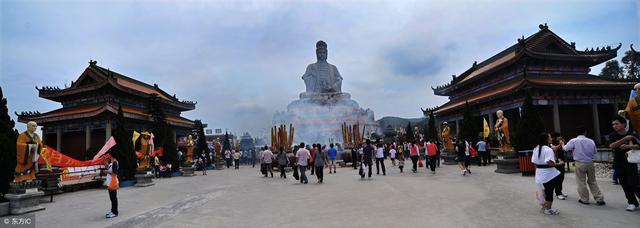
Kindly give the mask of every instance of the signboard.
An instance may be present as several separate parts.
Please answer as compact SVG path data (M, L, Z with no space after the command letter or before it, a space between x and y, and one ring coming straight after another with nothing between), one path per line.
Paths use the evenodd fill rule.
M213 133L212 129L206 129L205 132L206 135L212 135Z
M222 129L215 129L215 134L222 134Z

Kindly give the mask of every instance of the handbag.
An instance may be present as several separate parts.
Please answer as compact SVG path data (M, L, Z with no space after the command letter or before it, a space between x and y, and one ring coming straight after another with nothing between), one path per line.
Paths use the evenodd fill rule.
M114 174L110 174L110 180L107 186L107 189L110 190L118 190L119 188L119 181L117 177L118 176Z
M364 162L362 163L361 164L359 171L359 175L362 177L366 176L365 175L364 170L364 166L365 166Z
M640 150L631 150L626 152L627 161L630 163L634 163L636 164L640 163ZM631 140L630 145L633 145L633 141L632 142Z
M418 167L424 167L424 165L422 161L422 159L419 159L418 163Z
M626 151L627 160L629 163L633 163L637 164L640 163L640 150L631 150L627 152Z

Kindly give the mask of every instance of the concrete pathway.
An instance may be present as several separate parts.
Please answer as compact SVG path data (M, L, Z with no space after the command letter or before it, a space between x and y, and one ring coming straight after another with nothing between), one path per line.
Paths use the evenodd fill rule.
M607 179L599 179L599 185L605 196L607 206L583 205L577 202L574 174L568 174L564 184L565 192L570 196L566 201L554 200L554 206L562 213L556 217L541 214L535 199L535 187L533 177L523 177L518 174L507 175L495 173L495 165L487 167L472 166L473 175L462 177L456 166L441 166L436 175L426 174L424 169L417 173L401 173L387 161L388 171L386 176L376 175L371 179L360 180L356 170L349 168L339 168L337 174L327 174L325 168L325 184L316 184L316 178L310 176L308 185L299 184L289 175L288 179L270 178L261 177L256 169L244 165L239 170L227 169L219 171L209 171L207 176L183 177L155 180L155 186L143 188L130 187L119 190L120 216L109 220L104 218L110 207L107 191L98 189L64 194L54 198L54 203L44 204L47 209L36 214L37 227L537 227L640 227L640 211L628 212L624 210L627 206L621 187L610 183Z

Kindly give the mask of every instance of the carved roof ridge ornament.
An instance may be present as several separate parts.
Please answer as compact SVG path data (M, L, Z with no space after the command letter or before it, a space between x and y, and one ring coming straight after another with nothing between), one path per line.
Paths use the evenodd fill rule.
M640 53L636 50L633 48L633 44L630 44L630 48L632 52L633 53L637 55L640 55Z
M543 23L545 24L540 24L539 27L540 30L549 30L549 28L547 24L548 23Z

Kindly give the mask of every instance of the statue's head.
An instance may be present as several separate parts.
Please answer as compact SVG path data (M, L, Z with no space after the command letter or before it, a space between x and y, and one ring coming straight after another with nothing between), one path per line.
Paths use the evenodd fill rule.
M188 139L191 140L193 138L192 135L188 135Z
M34 134L37 129L38 126L36 122L32 121L29 121L27 124L27 128L28 132Z
M635 85L634 87L635 91L636 89L637 95L640 95L640 83L639 83Z
M504 115L502 110L498 110L496 113L497 117L499 118L503 118L503 114Z
M316 43L316 50L317 60L320 61L326 61L327 59L328 54L327 45L324 41L321 40Z

